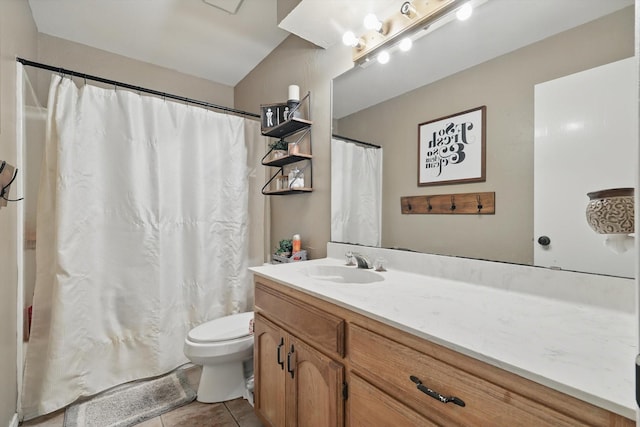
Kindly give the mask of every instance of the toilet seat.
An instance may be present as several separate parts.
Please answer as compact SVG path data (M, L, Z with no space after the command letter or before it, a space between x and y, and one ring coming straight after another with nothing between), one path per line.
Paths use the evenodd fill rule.
M195 343L211 343L234 340L250 336L249 328L249 324L254 314L253 312L246 312L232 315L212 320L204 323L192 329L188 334L188 340Z

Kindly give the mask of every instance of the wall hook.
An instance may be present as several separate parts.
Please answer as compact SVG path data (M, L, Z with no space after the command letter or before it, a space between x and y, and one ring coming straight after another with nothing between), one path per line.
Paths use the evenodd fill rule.
M451 199L451 208L450 206L451 211L454 211L456 208L455 202L455 198L452 194Z
M476 195L477 204L478 212L482 212L481 211L483 207L483 206L480 200L480 195Z
M410 211L412 211L412 207L411 203L408 203L407 205L407 209Z
M432 199L428 198L427 199L427 205L428 211L431 211L433 208L430 201Z

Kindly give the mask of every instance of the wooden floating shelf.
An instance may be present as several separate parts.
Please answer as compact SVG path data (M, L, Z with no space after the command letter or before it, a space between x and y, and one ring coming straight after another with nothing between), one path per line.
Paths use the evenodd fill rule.
M285 137L299 131L312 125L312 123L310 120L294 117L274 127L264 131L262 131L262 135L276 138L280 138Z
M311 192L314 190L311 188L305 187L303 188L296 188L280 190L274 190L264 191L263 194L266 195L284 195L288 194L297 193Z
M495 192L479 192L477 193L466 193L414 196L409 196L401 197L401 214L495 214Z
M292 163L299 162L299 161L312 159L312 154L297 153L299 154L293 154L285 156L275 159L267 161L263 161L263 165L267 166L278 167L286 165Z

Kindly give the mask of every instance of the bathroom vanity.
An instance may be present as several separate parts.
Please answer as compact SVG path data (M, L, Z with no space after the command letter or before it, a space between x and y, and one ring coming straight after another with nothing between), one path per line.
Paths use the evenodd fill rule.
M400 269L379 273L344 266L342 255L350 246L330 243L328 258L300 263L252 268L255 285L255 409L266 426L427 426L431 425L552 426L634 426L633 376L635 312L625 301L633 281L615 279L606 283L589 283L594 277L577 273L558 272L566 286L549 294L549 279L531 291L525 285L550 273L542 269L493 263L479 269L483 262L421 254L409 254L380 249L371 256L383 255ZM476 278L474 283L442 277L449 261ZM571 295L574 280L592 288L593 295ZM501 277L494 287L483 283ZM421 274L428 267L435 275Z

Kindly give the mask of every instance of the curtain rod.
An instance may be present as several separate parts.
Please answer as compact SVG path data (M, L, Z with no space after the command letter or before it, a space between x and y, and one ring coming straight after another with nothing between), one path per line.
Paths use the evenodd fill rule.
M94 76L44 64L17 57L16 61L21 63L26 66L29 66L69 75L72 77L77 77L131 90L150 94L183 102L185 102L201 106L225 111L237 114L256 118L260 118L260 115L244 111L184 97L137 86L132 85L125 83Z
M336 138L341 139L347 142L352 142L358 144L360 144L378 149L382 148L381 147L381 146L370 143L365 142L358 140L346 137L336 134L332 134L332 137Z

